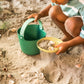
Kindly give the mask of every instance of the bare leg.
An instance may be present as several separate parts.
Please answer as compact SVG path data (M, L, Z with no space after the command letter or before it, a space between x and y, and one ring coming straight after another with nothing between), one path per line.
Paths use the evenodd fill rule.
M64 15L64 14L59 6L52 6L54 7L50 8L49 13L49 15L53 21L62 31L65 35L65 37L61 40L66 41L72 39L73 37L68 33L67 32L65 29L64 24L66 20L67 18L68 20L68 16Z
M75 37L79 36L81 29L82 25L83 27L83 22L81 18L79 17L72 17L68 18L65 22L65 28L68 33L73 37Z
M54 22L62 31L65 35L64 36L62 39L63 41L67 41L73 39L73 37L68 33L67 32L65 29L64 25L65 24L56 20Z

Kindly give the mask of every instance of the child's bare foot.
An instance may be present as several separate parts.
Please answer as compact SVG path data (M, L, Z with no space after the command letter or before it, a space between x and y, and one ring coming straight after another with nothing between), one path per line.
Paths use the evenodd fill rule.
M67 41L72 39L74 37L68 37L64 35L64 38L63 36L62 41Z
M63 36L62 41L67 41L68 39L64 34L64 38Z

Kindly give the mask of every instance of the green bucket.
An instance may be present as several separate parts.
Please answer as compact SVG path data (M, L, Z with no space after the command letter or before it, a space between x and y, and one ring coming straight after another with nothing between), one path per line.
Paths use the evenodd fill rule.
M38 20L39 24L28 24L35 20L34 18L31 18L26 21L24 23L21 28L19 28L17 32L18 36L21 49L25 54L30 55L36 55L40 53L40 51L37 46L37 41L42 38L46 36L46 33L43 28L42 24L40 20Z

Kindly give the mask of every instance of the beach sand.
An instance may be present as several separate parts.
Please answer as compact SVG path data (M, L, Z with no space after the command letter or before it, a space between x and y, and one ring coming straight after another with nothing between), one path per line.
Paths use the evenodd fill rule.
M39 1L33 3L33 0L14 0L11 2L6 1L4 0L5 1L0 1L1 2L3 2L1 6L1 7L5 8L4 9L1 14L2 18L1 19L2 22L6 21L7 22L10 24L9 27L8 31L4 34L2 36L0 39L0 52L5 52L4 55L0 56L0 84L84 84L84 62L82 62L80 61L80 57L82 50L81 44L70 49L64 53L59 54L61 55L57 55L54 53L48 53L41 51L40 54L34 56L30 56L23 53L21 50L18 38L17 33L16 31L21 27L27 18L30 14L38 12L42 9L48 5L49 1L47 3L47 0L41 0L40 4L39 3L40 0L37 0ZM47 33L47 37L55 37L60 39L62 38L64 34L61 31L52 21L49 16L47 17L41 18L42 24L43 22L43 27L46 33ZM14 33L9 30L13 28L17 29L16 30Z

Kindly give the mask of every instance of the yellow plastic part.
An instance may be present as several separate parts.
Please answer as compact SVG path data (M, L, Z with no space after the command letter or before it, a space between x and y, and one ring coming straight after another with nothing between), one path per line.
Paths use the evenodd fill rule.
M57 45L63 42L63 41L57 38L53 37L46 37L44 38L43 38L37 41L37 47L42 51L49 53L56 53L59 49L60 48L56 48L53 50L46 50L40 47L39 44L41 41L45 40L49 40L54 42L55 44L56 45Z

